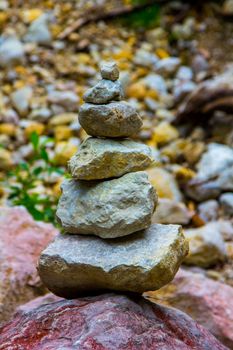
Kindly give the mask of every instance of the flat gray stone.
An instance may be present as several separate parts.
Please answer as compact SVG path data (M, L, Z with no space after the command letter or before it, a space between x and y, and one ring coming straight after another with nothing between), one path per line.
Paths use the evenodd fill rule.
M83 96L83 100L86 102L96 104L103 104L107 103L111 101L117 101L122 99L123 97L123 90L120 82L118 81L112 82L114 81L103 79L93 87L87 90Z
M43 14L32 22L28 29L27 33L24 37L24 41L29 42L33 42L40 44L50 44L52 39L52 35L49 29L49 23L52 19L50 15L45 13L46 14Z
M190 265L198 266L206 268L216 265L217 263L225 261L227 257L227 253L225 244L223 239L222 234L221 224L215 222L211 222L199 228L189 229L185 230L185 237L188 238L190 251L184 262L185 264Z
M173 200L166 198L159 198L158 205L154 214L152 218L152 222L154 223L169 224L180 224L185 225L189 223L193 214L191 211L190 213L188 209L184 204L184 203Z
M132 233L146 228L150 225L152 216L157 202L157 197L154 188L150 183L146 172L133 172L125 175L119 178L103 181L85 181L65 180L62 185L62 195L59 201L56 215L63 228L69 233L87 234L91 234L99 236L103 238L113 238L128 235Z
M15 37L1 37L0 48L0 66L4 67L13 66L17 64L19 64L23 62L25 58L24 48L22 43Z
M119 177L127 173L146 169L153 161L151 148L143 144L126 139L122 140L102 139L89 137L81 145L77 153L72 157L68 163L68 167L73 178L81 180L94 180Z
M42 252L39 263L39 273L43 282L53 294L68 298L75 298L81 295L88 295L109 290L114 291L125 291L141 293L146 291L158 289L172 280L180 265L188 251L188 244L183 235L181 226L175 225L165 225L155 224L145 230L129 236L112 240L103 240L98 237L89 236L85 237L80 235L69 235L65 234L57 236L54 241Z
M119 77L119 71L117 66L115 62L103 62L100 67L100 69L101 75L103 79L106 79L114 81L118 79Z
M233 148L222 144L214 143L210 143L208 146L207 151L202 155L201 159L197 165L198 170L197 175L188 182L186 190L189 196L197 201L207 200L212 198L216 198L223 192L229 191L233 191Z
M126 137L131 136L139 132L142 125L142 121L140 117L133 107L127 102L122 101L120 102L114 102L107 104L97 105L86 103L81 106L79 113L79 121L84 130L91 136L104 137Z

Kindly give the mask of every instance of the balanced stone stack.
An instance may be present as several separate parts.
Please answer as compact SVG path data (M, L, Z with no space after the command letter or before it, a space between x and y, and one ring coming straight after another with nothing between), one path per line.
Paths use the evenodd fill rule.
M65 180L62 186L62 195L58 204L57 217L65 231L56 238L41 254L39 265L39 273L45 285L57 295L69 298L107 291L135 292L139 293L160 288L172 280L188 250L187 244L184 238L181 227L176 225L151 225L151 219L157 203L157 195L144 170L153 162L151 149L146 145L127 139L138 133L142 125L142 120L133 107L128 103L121 100L123 96L122 88L118 79L119 72L115 63L106 63L101 66L101 72L102 80L96 85L85 93L83 98L85 102L80 109L79 120L82 127L91 137L87 138L81 145L79 151L69 162L68 167L73 179Z

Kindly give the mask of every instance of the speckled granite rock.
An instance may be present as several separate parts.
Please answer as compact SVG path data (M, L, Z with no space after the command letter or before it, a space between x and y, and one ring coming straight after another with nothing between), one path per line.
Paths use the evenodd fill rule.
M181 263L188 251L188 246L183 234L180 226L176 225L162 225L156 224L147 229L129 236L112 240L103 240L98 237L77 235L61 235L54 240L42 253L39 263L39 272L43 282L54 293L60 296L68 298L74 298L80 295L99 293L107 290L124 291L128 291L141 293L150 290L155 290L172 280Z
M142 125L142 121L140 117L133 107L129 103L122 101L118 102L112 102L107 104L103 104L97 105L86 103L81 106L79 113L79 121L84 130L91 136L116 138L114 137L126 137L131 136L137 133L140 129Z
M123 97L123 90L119 81L114 82L110 80L103 79L93 87L87 90L85 94L83 96L83 100L86 102L96 104L103 104L107 103L111 101L117 101L122 99Z
M152 216L157 202L157 197L153 186L149 183L147 174L144 172L133 172L125 175L119 178L106 181L85 181L65 180L62 185L62 195L60 198L56 214L58 219L65 231L69 233L88 234L98 235L103 238L113 238L127 235L146 228L150 225Z
M94 180L115 177L120 177L126 173L138 171L146 169L153 161L151 148L143 144L128 140L119 140L119 141L108 139L100 139L89 137L81 145L77 153L72 157L68 163L69 170L73 178L83 180Z
M115 62L111 62L112 61L108 62L103 62L100 67L100 69L101 75L103 79L106 79L114 81L118 79L119 77L119 71L117 66Z

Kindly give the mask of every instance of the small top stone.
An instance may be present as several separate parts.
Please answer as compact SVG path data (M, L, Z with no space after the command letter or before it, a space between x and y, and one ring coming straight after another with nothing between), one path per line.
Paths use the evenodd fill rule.
M118 79L119 77L119 71L117 66L115 62L105 62L101 64L100 69L101 75L103 79L111 80L114 81Z

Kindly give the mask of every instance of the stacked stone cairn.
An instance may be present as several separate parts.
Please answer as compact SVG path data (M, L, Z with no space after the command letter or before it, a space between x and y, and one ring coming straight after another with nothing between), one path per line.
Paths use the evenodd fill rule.
M144 170L152 163L153 159L151 149L147 146L129 139L128 138L138 133L142 125L142 120L135 110L129 103L122 101L123 94L121 85L119 81L119 72L115 63L110 62L101 65L101 72L102 80L84 94L83 98L85 102L80 109L79 120L82 127L90 136L81 145L78 153L71 158L68 165L72 178L64 181L62 185L62 193L57 210L57 217L65 232L56 237L54 241L42 252L39 263L39 272L43 282L52 292L62 297L71 298L110 291L142 293L146 291L158 289L172 280L187 252L188 248L180 226L176 225L169 225L151 224L151 219L157 203L157 195Z

